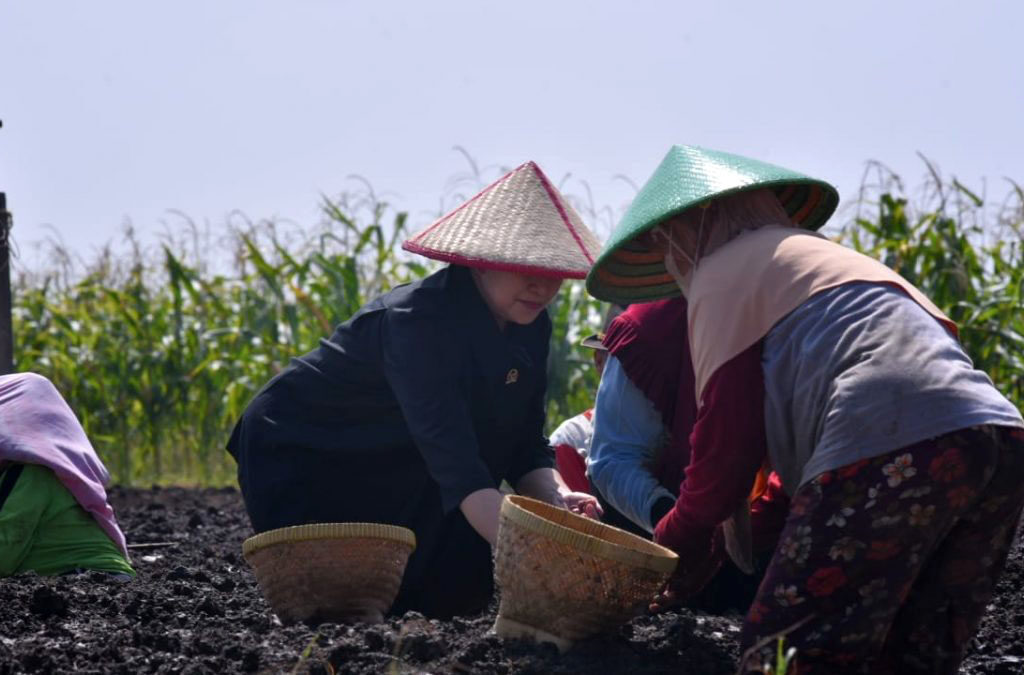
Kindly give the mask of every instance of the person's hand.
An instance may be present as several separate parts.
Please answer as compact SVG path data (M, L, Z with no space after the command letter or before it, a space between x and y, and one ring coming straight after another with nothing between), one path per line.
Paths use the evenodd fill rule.
M566 509L572 512L592 519L597 520L603 515L603 511L597 499L592 495L580 492L567 492L561 494L562 504Z
M680 552L680 561L675 571L662 590L652 601L649 606L650 612L657 613L678 607L705 587L719 570L725 558L725 549L722 529L720 526L715 529L710 541L710 548L702 552L701 547L690 548L684 547Z
M596 520L603 514L603 510L595 497L587 493L571 491L565 483L557 470L550 468L539 468L521 477L516 486L517 492Z

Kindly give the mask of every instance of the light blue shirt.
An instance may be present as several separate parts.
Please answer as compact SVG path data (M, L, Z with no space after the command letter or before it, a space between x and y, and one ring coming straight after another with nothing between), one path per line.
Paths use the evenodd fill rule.
M593 420L594 430L587 470L588 477L607 502L637 525L649 532L653 532L654 524L650 522L651 507L659 498L666 497L675 500L676 496L660 484L653 474L652 467L658 451L668 437L660 415L653 405L629 379L618 360L610 355L604 368L596 400Z

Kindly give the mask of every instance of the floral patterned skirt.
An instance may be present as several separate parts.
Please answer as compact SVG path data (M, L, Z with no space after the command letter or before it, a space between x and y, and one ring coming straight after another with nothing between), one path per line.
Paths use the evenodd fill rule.
M755 671L776 648L776 636L785 635L787 645L797 647L797 673L955 673L1000 575L1024 504L1024 430L987 426L961 430L819 475L796 491L778 546L744 624L740 646L749 655L745 665Z

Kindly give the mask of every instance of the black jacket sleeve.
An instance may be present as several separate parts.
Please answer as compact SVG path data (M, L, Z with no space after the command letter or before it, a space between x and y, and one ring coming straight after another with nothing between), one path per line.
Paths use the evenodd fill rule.
M526 474L538 468L554 468L554 453L544 432L546 417L546 376L542 368L541 375L538 379L538 384L530 401L529 419L523 431L520 449L506 479L513 487ZM544 358L541 364L546 363L547 350L545 341Z
M409 308L392 308L386 312L381 324L381 349L384 375L394 393L412 437L432 478L439 484L443 510L447 513L459 506L464 498L476 490L497 487L481 457L464 389L460 380L465 354L444 322L434 314L420 315Z

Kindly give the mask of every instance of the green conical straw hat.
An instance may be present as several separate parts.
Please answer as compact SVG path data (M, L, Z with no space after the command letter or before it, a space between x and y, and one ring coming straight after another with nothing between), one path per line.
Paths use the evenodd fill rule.
M636 237L668 218L713 199L748 190L771 187L794 223L811 230L818 230L835 211L839 201L838 191L827 183L790 170L745 157L698 147L677 145L673 147L633 201L623 218L604 246L586 281L587 289L595 298L621 304L652 301L679 295L679 288L665 268L662 256L637 242Z

